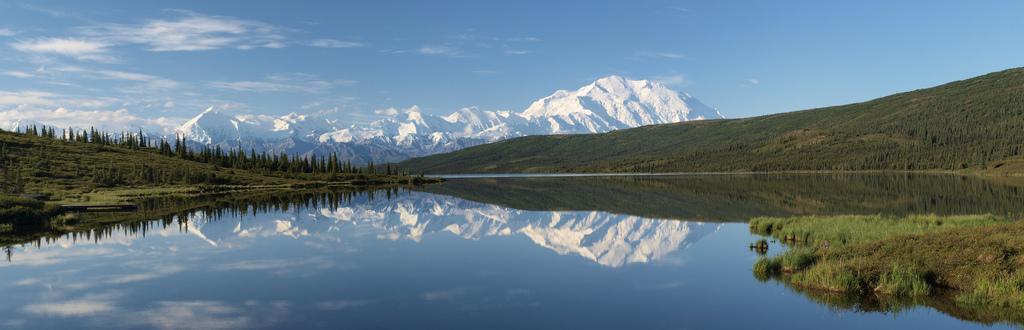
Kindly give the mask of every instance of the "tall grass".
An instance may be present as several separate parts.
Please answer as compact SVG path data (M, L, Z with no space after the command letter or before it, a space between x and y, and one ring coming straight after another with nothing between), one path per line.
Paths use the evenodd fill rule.
M1015 273L995 278L981 278L976 281L972 289L957 295L956 299L958 303L975 306L989 306L1017 308L1024 308L1024 272L1015 272Z
M834 216L772 217L760 217L751 219L749 225L752 232L771 236L787 242L794 242L799 244L826 243L830 245L879 240L896 235L923 233L938 230L977 227L1006 222L1005 219L989 215L942 216L930 215L915 215L904 217L896 217L876 215L849 215L847 216Z
M778 258L762 257L755 263L753 267L753 271L754 275L758 280L763 281L767 280L774 276L778 275L781 271L781 264Z
M809 268L804 271L795 273L790 278L791 283L804 287L836 292L860 292L862 289L862 282L846 264L841 262L833 263L822 263Z
M787 272L793 272L802 270L814 264L818 257L812 249L806 248L794 248L779 256L779 260L782 271Z
M954 216L943 217L927 215L898 218L878 216L801 217L787 218L756 218L750 222L751 231L780 238L797 237L784 242L794 246L782 254L760 260L755 265L754 274L758 279L775 278L797 288L864 295L870 293L886 299L947 299L960 309L971 311L1000 311L996 313L985 312L977 315L994 315L995 319L1024 320L1024 280L1024 222L1006 220L988 215ZM938 291L953 293L938 295Z
M930 294L932 290L932 286L929 282L931 276L929 272L922 270L920 266L913 263L898 262L893 263L890 271L882 274L874 291L893 296L900 296L915 297L926 296Z

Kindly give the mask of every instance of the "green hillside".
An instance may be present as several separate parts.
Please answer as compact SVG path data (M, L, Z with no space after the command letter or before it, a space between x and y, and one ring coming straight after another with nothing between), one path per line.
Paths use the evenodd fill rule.
M648 126L599 134L525 137L407 161L400 165L415 172L435 173L603 172L797 171L872 170L975 170L1006 172L1024 172L1021 154L1024 143L1024 69L1018 68L854 104L741 119L717 120Z
M0 131L0 197L8 199L22 194L49 195L49 199L74 202L119 201L145 196L174 194L186 196L208 191L285 189L329 185L362 185L418 182L422 179L394 174L390 169L355 168L347 164L342 168L335 159L310 162L300 159L270 158L266 155L247 156L232 152L180 149L172 152L165 143L158 147L147 147L136 144L78 137L70 140L43 133L17 133Z

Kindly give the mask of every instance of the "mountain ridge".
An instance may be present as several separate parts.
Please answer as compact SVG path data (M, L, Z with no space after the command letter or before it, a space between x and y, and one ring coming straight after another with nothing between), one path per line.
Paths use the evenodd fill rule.
M945 170L952 171L983 170L1024 171L1024 162L1021 158L1024 135L1019 133L1024 126L1024 69L1017 68L853 104L738 119L711 120L653 125L596 134L522 137L469 148L456 152L413 159L401 164L404 168L427 173L610 172L829 171L872 170Z
M543 134L572 134L604 132L643 125L698 120L723 117L719 112L686 93L679 93L662 84L647 80L632 80L618 76L608 76L573 91L560 90L535 102L522 112L481 110L474 107L463 108L446 115L426 115L416 106L368 124L344 126L318 115L301 115L294 113L280 117L231 115L209 108L179 127L175 132L195 144L219 146L225 149L239 148L304 155L336 153L351 159L355 163L400 161L408 158L458 150L467 147L516 137Z

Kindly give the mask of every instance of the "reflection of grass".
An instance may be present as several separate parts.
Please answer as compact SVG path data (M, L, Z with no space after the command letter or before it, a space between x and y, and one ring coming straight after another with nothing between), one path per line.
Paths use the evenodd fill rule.
M858 296L872 296L883 301L913 298L915 302L937 306L952 314L990 322L1004 320L1017 322L1024 319L1024 223L1012 222L986 215L974 216L913 216L902 218L889 218L874 216L805 217L785 218L759 218L751 221L751 231L776 237L795 246L788 251L772 258L763 258L754 265L754 275L759 279L776 278L804 292L832 292ZM919 302L917 298L928 298L928 302Z
M1014 272L1014 273L993 278L980 278L976 280L972 288L968 291L957 296L957 301L963 304L970 305L990 305L1005 308L1009 308L1024 309L1024 272Z
M6 223L9 227L11 222L18 222L41 221L57 213L54 206L47 206L42 202L36 200L14 196L0 195L0 223Z

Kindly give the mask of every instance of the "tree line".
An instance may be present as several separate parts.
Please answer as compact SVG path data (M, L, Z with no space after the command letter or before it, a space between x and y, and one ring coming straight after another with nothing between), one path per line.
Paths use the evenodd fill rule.
M365 174L408 175L390 163L380 166L371 161L363 167L356 166L349 160L341 160L335 152L328 156L289 156L286 152L274 153L266 151L257 153L253 148L247 152L238 148L225 150L219 146L208 146L190 147L186 136L176 134L173 143L165 138L155 140L147 137L141 129L137 132L123 132L116 134L101 131L94 128L77 130L73 128L62 129L59 133L55 127L31 125L13 131L17 133L45 137L67 142L74 142L121 147L130 149L155 152L165 156L215 165L221 167L256 171L319 174Z

